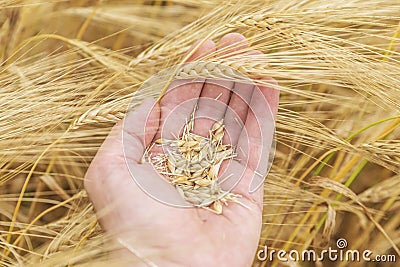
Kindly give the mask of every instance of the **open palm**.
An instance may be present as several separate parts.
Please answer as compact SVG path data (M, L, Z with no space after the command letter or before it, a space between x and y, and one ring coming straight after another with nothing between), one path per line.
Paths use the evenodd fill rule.
M252 179L258 171L258 161L264 156L260 149L262 140L260 136L266 132L273 133L272 125L261 126L254 113L268 108L268 103L275 117L279 94L275 89L261 87L257 92L251 85L224 81L207 80L202 82L177 84L157 103L152 99L147 100L114 127L93 160L85 177L85 187L93 203L103 229L111 234L115 234L132 253L132 260L140 258L146 265L167 266L247 266L251 265L257 246L261 229L263 187L252 193L248 193ZM224 207L221 216L200 208L177 208L162 203L146 194L131 177L132 169L136 173L148 177L158 175L149 164L142 164L141 160L147 146L158 137L172 135L180 130L193 108L186 107L186 116L174 117L175 108L189 99L198 99L196 113L202 118L195 121L194 133L206 136L214 121L206 118L211 112L214 119L223 119L228 133L223 141L236 147L247 146L246 153L237 151L239 160L231 161L225 168L225 172L242 175L232 192L242 195L241 204L231 203ZM230 55L240 50L246 50L250 54L259 54L260 52L247 49L246 39L238 34L228 34L222 38L217 46L210 40L205 41L188 60L193 60L206 54ZM216 99L225 105L210 106L206 99ZM167 125L166 120L175 122Z

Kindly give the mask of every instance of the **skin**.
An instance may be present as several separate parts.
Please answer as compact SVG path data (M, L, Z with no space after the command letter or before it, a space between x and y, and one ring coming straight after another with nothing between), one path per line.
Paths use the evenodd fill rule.
M180 85L178 90L171 90L156 104L154 99L149 99L114 126L93 160L85 177L85 187L94 206L102 228L117 240L123 240L123 246L130 248L121 252L124 259L132 260L131 266L149 266L142 259L146 259L159 266L250 266L255 255L262 225L262 208L263 190L262 186L255 192L251 194L247 191L259 157L260 133L253 111L265 109L265 101L269 103L272 112L276 117L279 95L279 91L266 87L260 87L260 95L254 100L245 85L217 81L217 84L206 81L202 83ZM126 162L138 170L145 168L140 162L145 149L150 143L160 136L163 130L168 133L169 129L163 123L177 105L188 99L199 98L197 114L207 115L210 110L201 98L216 98L229 106L244 123L244 128L233 121L231 112L216 108L214 116L219 116L224 119L229 136L223 140L234 145L239 145L243 142L249 143L249 161L234 161L229 167L225 164L222 169L228 168L233 174L238 169L244 170L244 175L232 192L242 194L240 201L243 205L232 203L224 207L222 215L218 215L200 208L177 208L163 204L144 193L131 177ZM255 54L263 54L249 48L246 40L241 34L234 33L223 36L217 45L210 40L204 41L187 61L193 61L204 56L228 57L238 53ZM195 133L206 136L213 123L210 119L202 118L195 121ZM229 95L229 90L223 87L231 88L236 85L238 94ZM272 83L276 82L270 78L263 78ZM175 131L183 126L177 123ZM149 175L153 175L154 170L148 170ZM242 134L246 129L249 136ZM245 101L250 103L251 111ZM263 129L272 132L273 129Z

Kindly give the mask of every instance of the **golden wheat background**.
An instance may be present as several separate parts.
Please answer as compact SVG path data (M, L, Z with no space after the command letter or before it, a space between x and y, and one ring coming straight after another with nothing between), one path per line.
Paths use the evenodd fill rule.
M91 160L112 126L121 119L135 92L147 78L167 67L180 63L192 43L201 38L210 38L215 41L228 32L240 32L248 38L253 48L263 51L267 56L238 56L228 59L205 57L203 61L223 62L251 77L274 77L279 83L281 98L277 121L277 150L273 166L265 184L264 226L260 242L260 248L265 244L274 249L298 249L335 247L337 238L346 238L350 249L368 249L381 254L396 254L399 262L400 228L400 38L400 2L396 0L272 0L268 1L236 0L93 1L89 0L64 1L60 0L0 1L0 249L2 266L110 266L108 252L113 249L98 225L93 209L83 188L83 177ZM136 97L137 103L149 96L157 96L160 92L149 92ZM301 266L333 266L328 263L297 263ZM266 266L266 262L255 261L253 266ZM345 262L335 262L334 266L346 266ZM350 266L365 266L361 261ZM283 263L273 262L270 266L278 266ZM395 262L383 266L397 266Z

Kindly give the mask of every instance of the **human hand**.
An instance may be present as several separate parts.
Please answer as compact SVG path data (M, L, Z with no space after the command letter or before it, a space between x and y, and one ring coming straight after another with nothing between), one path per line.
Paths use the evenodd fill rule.
M274 117L276 114L279 94L277 90L261 86L257 91L249 85L225 81L207 81L196 83L186 83L174 86L179 89L169 91L158 104L150 98L134 111L128 114L124 120L116 124L91 163L85 178L85 187L96 210L102 227L107 232L124 241L124 245L149 265L153 264L161 266L250 266L255 254L261 230L263 187L259 187L255 192L250 193L249 188L252 178L256 175L258 163L262 156L261 131L273 133L274 129L270 124L261 127L254 113L268 109L264 104L268 102ZM185 119L181 116L172 119L176 123L167 125L163 123L173 115L173 111L178 105L190 99L199 99L196 112L201 116L207 116L211 111L213 119L223 118L226 130L230 134L225 136L223 141L236 147L247 146L246 154L238 152L238 158L242 161L231 161L230 165L225 165L225 171L235 173L240 170L241 178L231 192L242 195L240 203L228 203L221 216L199 208L183 208L173 207L160 202L146 194L135 182L130 173L130 169L147 177L158 175L153 168L141 163L142 156L151 142L160 137L162 132L168 134L178 131ZM210 40L205 41L188 60L192 61L203 54L216 54L220 57L229 56L240 50L247 50L247 54L261 54L258 51L247 49L248 45L244 37L238 34L228 34L221 39L218 47ZM205 137L214 122L206 117L195 120L194 132ZM215 99L231 108L227 109L220 105L211 108L204 102L206 98ZM264 78L271 83L275 83L272 78ZM234 94L227 88L234 88ZM193 110L187 109L187 116ZM236 122L239 118L243 125Z

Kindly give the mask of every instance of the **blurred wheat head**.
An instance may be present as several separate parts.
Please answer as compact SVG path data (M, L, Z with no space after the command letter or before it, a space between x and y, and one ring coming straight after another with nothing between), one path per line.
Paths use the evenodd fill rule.
M82 181L87 167L112 126L122 118L132 98L139 105L144 98L157 96L160 91L150 91L134 96L135 92L147 78L167 67L181 63L187 50L198 39L210 38L216 41L227 32L240 32L246 36L254 49L262 51L266 55L234 56L226 59L214 54L201 60L224 63L251 77L273 77L278 81L281 98L277 122L277 149L273 166L265 182L264 226L260 240L260 248L265 244L274 249L320 249L333 244L338 237L346 238L351 249L369 249L377 253L399 254L400 236L400 128L400 39L400 2L396 0L337 0L325 1L307 0L235 1L182 0L148 1L90 1L0 0L0 248L3 266L94 266L109 265L107 254L112 248L97 223L95 214L84 190ZM255 261L253 266L265 266L266 262ZM271 266L279 266L280 262L272 262Z

